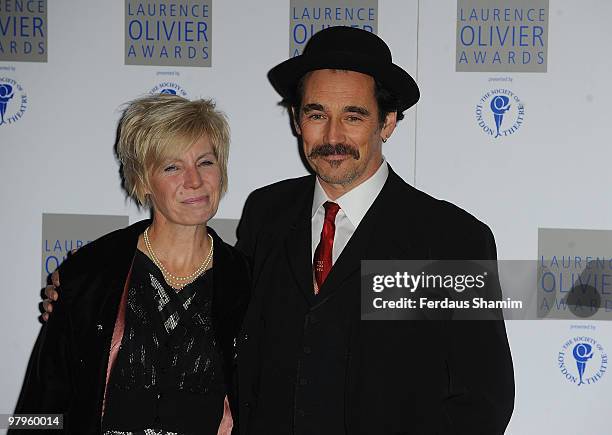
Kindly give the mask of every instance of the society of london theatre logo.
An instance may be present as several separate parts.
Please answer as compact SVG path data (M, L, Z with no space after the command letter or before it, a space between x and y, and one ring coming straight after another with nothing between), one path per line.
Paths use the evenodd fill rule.
M188 94L184 88L178 84L174 82L161 82L152 88L149 92L151 95L158 94L168 94L177 95L186 98Z
M486 134L494 138L501 138L509 136L517 132L524 122L525 108L518 96L513 91L506 89L501 88L491 90L485 93L479 101L475 109L475 114L478 127Z
M16 122L22 118L27 108L27 96L21 85L14 80L6 77L0 77L0 126L4 126L12 124Z
M558 366L561 373L567 381L576 385L576 386L591 385L601 381L607 370L608 357L603 347L599 342L592 338L587 336L577 336L566 341L558 353L557 360Z

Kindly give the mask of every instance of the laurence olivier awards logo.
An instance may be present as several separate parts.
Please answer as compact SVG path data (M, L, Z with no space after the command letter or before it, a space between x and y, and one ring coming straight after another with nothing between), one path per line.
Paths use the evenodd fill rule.
M560 319L569 319L612 320L612 230L607 230L556 228L538 228L538 258L536 283L537 299L537 318Z
M494 138L499 138L508 136L517 132L524 122L525 108L518 96L512 91L507 89L499 88L487 92L482 96L475 108L475 115L478 127L486 134Z
M577 386L588 385L592 385L600 381L607 371L608 357L603 347L599 342L592 338L587 336L577 336L566 341L558 353L557 360L558 366L561 373L567 381Z
M28 98L22 86L14 80L6 77L0 77L0 127L12 124L16 122L22 118L27 108Z
M70 252L81 247L105 234L128 225L129 221L128 216L96 215L58 214L50 214L44 213L42 217L42 260L41 279L42 285L46 284L47 276L55 270L67 257Z
M194 0L178 2L170 0L125 0L125 65L185 66L206 67L211 67L212 37L212 0Z
M456 71L467 72L547 72L548 24L549 0L457 0L456 56Z
M378 0L353 0L349 2L340 0L290 0L290 44L289 56L294 57L300 55L307 42L313 34L328 27L339 26L345 26L354 27L377 33L378 9Z
M47 0L31 0L27 1L0 1L0 61L41 62L47 62Z
M177 95L188 99L187 95L188 95L184 88L183 88L178 84L174 82L161 82L152 88L149 92L151 94L166 94Z

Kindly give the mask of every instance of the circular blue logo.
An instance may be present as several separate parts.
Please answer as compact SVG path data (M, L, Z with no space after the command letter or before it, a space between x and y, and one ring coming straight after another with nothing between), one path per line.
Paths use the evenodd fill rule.
M27 108L28 100L27 96L21 85L14 80L6 77L0 77L0 127L12 124L20 120L23 116Z
M561 351L559 351L557 359L558 366L561 373L567 381L578 386L595 384L601 380L607 370L608 357L602 345L593 338L585 336L579 336L570 339L563 344Z
M161 82L154 87L150 90L150 94L169 94L176 95L180 96L184 98L188 98L187 95L188 95L184 88L183 88L178 84L174 82Z
M496 139L506 137L517 132L524 122L525 108L523 104L516 94L509 89L499 88L486 92L479 101L475 109L475 114L478 127L486 134Z

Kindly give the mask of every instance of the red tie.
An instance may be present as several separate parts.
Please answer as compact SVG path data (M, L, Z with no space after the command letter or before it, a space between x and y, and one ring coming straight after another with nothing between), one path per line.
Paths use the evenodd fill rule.
M333 244L335 232L335 218L340 208L338 204L328 201L323 204L325 211L325 216L320 241L314 253L314 267L315 284L314 293L318 294L321 287L332 267L332 260Z

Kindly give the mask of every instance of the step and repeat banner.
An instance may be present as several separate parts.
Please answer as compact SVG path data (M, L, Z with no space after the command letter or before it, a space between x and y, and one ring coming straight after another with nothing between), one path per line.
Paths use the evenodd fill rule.
M612 3L601 0L577 1L563 0L439 0L270 0L263 2L231 0L132 0L94 1L0 0L0 157L2 214L0 337L4 363L0 381L0 414L13 411L39 324L37 304L48 275L73 250L104 234L148 216L125 197L113 151L118 120L125 102L150 93L172 93L188 98L212 98L229 117L232 133L228 191L212 224L230 244L235 241L235 227L247 195L257 187L306 174L287 115L265 76L269 69L288 57L299 55L310 37L323 28L340 25L357 27L380 35L391 47L394 61L417 78L422 100L408 113L382 151L397 173L416 187L466 209L493 228L501 260L531 260L537 265L547 308L570 314L544 320L509 319L506 323L515 366L516 406L507 434L608 434L607 404L612 390L612 374L607 373L608 352L612 351L612 326L591 310L579 311L566 298L578 283L589 288L584 304L612 313L612 202L607 193L612 181L610 142L607 129L612 115L611 59L610 55Z

